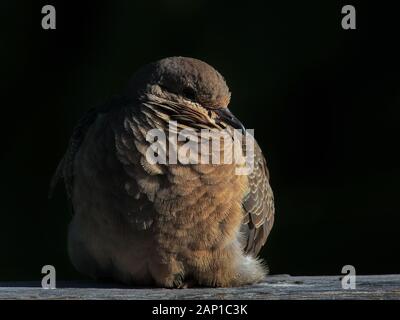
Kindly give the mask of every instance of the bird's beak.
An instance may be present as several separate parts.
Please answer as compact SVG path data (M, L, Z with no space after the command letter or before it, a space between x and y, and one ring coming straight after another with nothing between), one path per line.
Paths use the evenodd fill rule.
M245 128L244 126L231 112L228 108L222 108L214 110L218 116L220 120L231 126L236 129L241 129L243 133L247 130Z

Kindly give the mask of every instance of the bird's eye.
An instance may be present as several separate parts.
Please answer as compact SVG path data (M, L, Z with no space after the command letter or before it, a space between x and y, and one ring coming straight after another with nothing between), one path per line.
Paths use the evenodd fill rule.
M188 99L191 100L195 100L196 94L195 95L195 90L193 88L189 87L185 87L182 91L183 96Z

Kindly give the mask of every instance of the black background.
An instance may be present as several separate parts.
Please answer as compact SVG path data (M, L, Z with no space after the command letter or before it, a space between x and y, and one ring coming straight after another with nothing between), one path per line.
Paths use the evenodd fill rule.
M48 183L64 151L73 126L85 110L100 103L120 90L135 70L142 65L166 56L180 55L198 58L210 63L224 75L232 92L231 110L248 128L252 128L267 158L276 200L276 223L262 254L266 259L272 272L296 275L339 274L343 265L353 264L359 274L400 273L399 221L399 113L400 95L399 50L400 12L390 2L294 1L271 2L234 1L166 0L162 1L115 1L103 2L63 1L2 1L1 6L1 42L2 82L1 86L0 211L0 280L39 279L41 267L49 263L56 267L58 279L77 279L82 277L70 266L66 249L67 224L71 217L65 195L59 187L53 200L47 200ZM57 12L57 30L41 29L41 7L46 4L55 5ZM357 14L357 30L343 30L341 9L344 4L354 4Z

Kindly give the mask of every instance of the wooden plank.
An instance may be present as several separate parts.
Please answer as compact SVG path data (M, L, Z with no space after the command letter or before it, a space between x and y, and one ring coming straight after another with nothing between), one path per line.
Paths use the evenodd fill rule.
M231 288L202 288L180 289L140 288L130 288L107 284L101 284L93 282L59 282L56 289L42 289L39 283L31 282L6 282L0 283L0 299L73 299L77 300L94 299L209 299L268 299L272 300L281 299L391 299L400 300L400 275L383 275L357 276L355 289L343 290L341 284L341 276L335 276L293 277L284 275L270 276L265 282L250 286Z

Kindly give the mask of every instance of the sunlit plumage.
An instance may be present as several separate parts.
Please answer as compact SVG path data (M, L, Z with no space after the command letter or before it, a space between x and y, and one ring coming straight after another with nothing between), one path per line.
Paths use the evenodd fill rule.
M156 128L167 129L169 120L177 121L179 130L186 128L207 128L218 129L229 128L240 122L235 118L223 118L230 100L230 92L223 78L214 68L199 60L173 56L148 65L136 73L123 93L102 106L91 110L80 120L73 133L67 150L57 170L52 185L61 177L65 180L67 192L72 202L74 214L69 230L69 252L73 265L81 272L96 278L109 278L135 285L154 285L164 287L182 287L190 285L219 286L232 286L248 284L261 281L266 274L266 268L256 257L266 240L273 225L274 215L273 194L269 184L269 176L265 160L259 147L255 144L255 164L253 172L248 176L235 174L235 164L150 164L146 158L146 151L149 146L146 136L148 130Z

